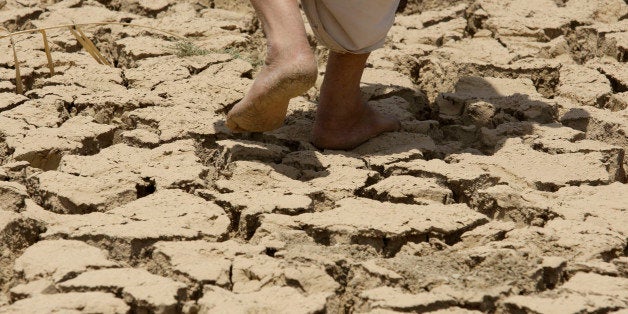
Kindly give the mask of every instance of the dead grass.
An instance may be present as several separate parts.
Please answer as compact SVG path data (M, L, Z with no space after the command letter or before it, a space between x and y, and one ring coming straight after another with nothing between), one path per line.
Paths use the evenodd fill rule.
M108 65L109 66L113 66L109 61L105 59L95 46L91 40L84 34L78 26L72 27L67 27L72 34L86 51L100 64Z
M19 59L18 59L16 50L15 45L15 41L14 43L13 37L10 37L10 40L13 53L16 79L16 91L19 95L24 93L23 83L22 85L22 79L20 71Z
M128 23L106 22L96 22L90 23L59 25L50 27L26 30L9 33L0 35L0 39L9 38L13 52L16 76L16 93L21 94L25 92L20 71L20 65L16 46L13 38L20 35L39 32L42 36L43 47L46 55L48 68L51 76L55 74L54 65L47 34L47 30L67 29L81 45L84 50L98 63L109 66L113 66L111 62L104 57L93 42L81 29L87 27L111 25L115 25L133 27L147 29L163 33L179 40L169 48L172 53L179 57L184 57L202 55L206 55L210 53L225 53L230 55L236 59L241 59L250 63L256 71L263 65L263 61L255 56L248 54L244 54L236 48L228 48L217 51L211 51L198 46L191 41L182 36L171 32L148 26Z
M210 53L210 51L202 48L189 41L178 41L169 48L175 55L181 58L184 57L202 55L206 55Z
M54 67L48 41L46 32L45 30L41 30L42 38L44 45L44 47L48 63L51 78L55 74Z
M112 66L112 63L103 56L90 38L85 35L81 28L93 26L116 25L148 29L160 32L176 38L180 40L177 49L180 53L193 55L206 54L209 52L196 46L184 37L174 33L149 26L128 23L106 22L97 22L95 23L69 24L43 28L24 30L0 35L0 39L9 38L14 59L16 87L16 93L21 94L25 92L20 71L20 65L14 37L25 34L41 32L44 49L46 54L49 71L51 76L55 74L54 66L46 31L56 29L68 29L71 33L81 45L85 51L89 53L96 62L103 65Z

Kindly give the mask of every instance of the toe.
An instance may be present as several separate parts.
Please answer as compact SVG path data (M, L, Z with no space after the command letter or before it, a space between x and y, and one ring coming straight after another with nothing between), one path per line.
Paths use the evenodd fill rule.
M234 121L233 117L227 117L225 124L232 132L237 133L242 133L247 131L243 129Z

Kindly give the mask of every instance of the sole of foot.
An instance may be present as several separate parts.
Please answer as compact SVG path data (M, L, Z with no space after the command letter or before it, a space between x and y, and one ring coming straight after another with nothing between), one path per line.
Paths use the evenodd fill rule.
M290 99L301 95L315 85L318 72L316 63L313 55L306 54L302 57L286 58L282 61L270 63L260 71L247 95L231 109L227 115L226 126L235 133L248 132L264 132L273 130L281 127L285 119Z
M343 150L350 150L355 148L372 138L386 132L391 132L398 131L401 127L400 122L396 119L392 117L378 112L366 104L364 110L360 116L356 119L341 121L322 121L318 117L314 127L312 137L312 144L320 149Z

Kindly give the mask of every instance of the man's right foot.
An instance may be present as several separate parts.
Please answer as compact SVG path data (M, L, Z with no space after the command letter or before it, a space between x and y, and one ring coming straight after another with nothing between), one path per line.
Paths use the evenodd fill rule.
M282 52L270 51L267 60L266 65L257 76L247 95L231 109L227 116L226 126L234 132L262 132L274 130L282 125L286 117L289 100L302 94L315 85L318 72L316 61L312 52L309 47L303 47L300 52L295 52L288 49Z

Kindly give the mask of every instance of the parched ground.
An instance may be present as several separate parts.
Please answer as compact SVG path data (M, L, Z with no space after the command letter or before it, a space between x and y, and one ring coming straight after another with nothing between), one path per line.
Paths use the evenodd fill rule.
M316 105L317 88L291 102L285 126L267 134L232 135L224 126L224 114L243 96L264 59L264 42L259 23L245 1L215 0L178 1L170 0L0 0L0 26L12 31L67 24L110 21L145 25L184 35L206 50L186 51L161 32L113 25L82 28L114 67L96 64L67 29L47 31L56 73L51 78L40 33L15 37L25 94L16 94L15 65L8 39L1 40L0 73L0 313L470 313L628 313L628 186L626 182L628 135L628 6L624 0L410 0L397 18L386 47L372 54L362 85L365 101L403 121L403 131L382 135L349 152L316 150L308 141ZM317 52L322 77L326 51L319 45Z

